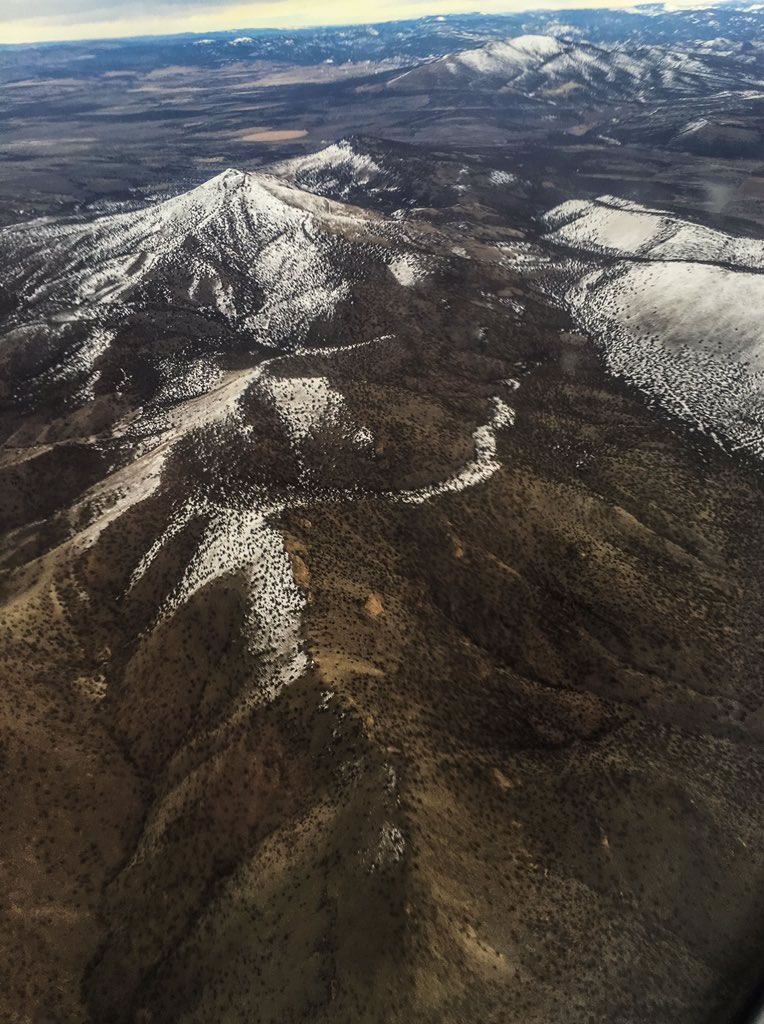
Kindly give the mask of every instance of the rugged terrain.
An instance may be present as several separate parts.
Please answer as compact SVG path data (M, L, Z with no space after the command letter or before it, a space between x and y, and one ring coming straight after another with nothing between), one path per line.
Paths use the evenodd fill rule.
M586 58L603 42L527 36L375 77L373 102L402 124L418 95L430 94L432 144L378 138L355 107L325 146L274 142L254 164L173 178L171 151L161 195L141 193L38 192L26 215L0 231L0 652L6 672L0 706L3 822L0 1016L8 1021L148 1024L228 1022L665 1022L732 1021L758 980L764 925L762 830L764 598L761 369L762 173L754 155L678 147L668 121L743 117L747 133L761 129L751 66L729 84L716 57L667 82L649 129L631 72L609 79ZM534 58L511 85L523 102L455 111L452 88L489 95L498 53L503 76L518 53ZM539 81L561 83L540 52L590 71L549 105ZM442 142L454 115L486 127L481 144ZM659 18L646 60L658 76L667 44ZM520 124L514 144L491 144L495 117ZM304 101L325 110L329 84ZM7 220L24 196L9 185ZM622 36L616 54L648 43Z

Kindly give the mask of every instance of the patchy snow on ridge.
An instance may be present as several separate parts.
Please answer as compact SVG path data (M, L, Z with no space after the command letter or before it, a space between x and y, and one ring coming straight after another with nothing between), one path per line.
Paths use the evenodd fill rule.
M75 380L85 378L75 393L75 400L83 402L92 400L94 396L94 387L99 375L94 368L97 360L107 351L117 332L94 326L83 343L73 349L67 349L65 357L61 362L37 379L43 381L47 380L54 381Z
M491 184L498 186L513 184L519 182L517 176L509 172L502 170L494 170L490 172L489 179Z
M237 577L247 588L245 623L250 652L265 668L252 692L241 699L233 716L243 713L253 703L272 700L307 668L308 660L301 642L301 621L307 602L303 589L295 581L292 564L280 532L273 524L287 507L294 508L313 498L310 480L287 493L264 485L247 494L212 499L199 486L168 512L168 521L133 571L129 589L136 587L151 568L163 547L195 521L203 520L203 535L180 577L159 610L154 626L159 626L209 584L223 577ZM276 403L291 441L299 443L320 423L345 414L343 397L329 385L327 378L275 376L274 365L290 358L286 355L273 357L245 376L249 384L253 382ZM446 480L416 490L369 494L370 498L419 504L442 494L460 491L485 481L499 469L496 431L514 425L514 411L496 396L491 419L474 432L475 457ZM138 485L130 494L130 504L154 491L169 449L167 445L135 464L145 466ZM227 423L239 434L239 443L246 447L250 440L239 401L228 405ZM359 500L366 495L362 488L333 490L321 484L322 499L343 502ZM354 438L362 448L374 440L365 426L351 423ZM124 509L115 507L114 515L104 517L94 525L99 531ZM320 350L321 355L340 353L346 349ZM381 338L353 346L357 348L385 340ZM87 536L89 544L94 539L92 527Z
M272 168L273 172L319 195L329 195L346 198L356 189L366 187L385 174L383 169L369 154L359 152L349 140L341 140L316 152L277 163ZM395 186L389 186L389 190L395 190Z
M743 448L764 457L764 299L764 241L741 238L630 203L603 197L594 202L572 202L550 211L546 219L552 230L543 239L551 244L563 244L586 254L617 259L584 273L566 293L567 302L579 322L600 341L608 368L679 417L727 448Z
M477 428L473 434L473 442L475 450L474 458L468 462L455 474L443 481L417 489L388 493L387 498L407 504L421 504L443 494L459 492L483 483L490 479L501 467L497 454L497 430L515 426L515 412L500 397L493 397L494 413L491 419Z
M547 214L545 218L550 226L561 225L544 237L548 241L594 250L607 250L618 253L637 253L648 247L661 227L661 221L648 211L637 211L606 204L604 199L595 202L581 201L571 201Z
M337 424L345 405L344 395L332 388L326 377L278 377L268 374L261 379L261 387L274 403L293 443L298 444L313 434L322 425Z
M739 62L722 63L717 55L689 54L676 47L664 45L646 45L632 41L604 46L548 33L555 30L550 25L547 34L522 36L487 43L481 47L451 54L406 72L409 81L431 79L434 75L447 82L451 80L481 87L484 79L493 78L499 84L557 104L581 89L611 103L616 97L647 101L668 95L718 95L726 89L739 94L744 87L757 84L757 79L746 74Z
M686 221L669 213L610 196L602 196L595 200L571 200L549 211L543 218L549 230L544 236L545 241L578 248L594 253L624 256L636 256L667 260L725 263L748 269L764 269L764 241L733 236L721 231Z
M166 356L155 363L155 369L162 375L163 381L153 398L158 405L172 404L210 394L223 379L224 373L213 356L191 357L180 354L172 358Z
M513 77L563 51L563 45L553 37L542 35L527 35L501 42L493 43L479 49L464 51L454 56L454 62L484 74L507 74Z
M706 265L673 263L625 264L614 273L593 272L567 293L568 300L579 321L601 340L608 368L663 405L670 412L720 443L724 436L732 449L745 448L764 458L764 345L759 326L764 308L764 277Z
M710 122L705 118L701 118L691 121L686 124L679 130L679 134L693 134L698 132L709 126Z
M130 302L157 291L163 299L183 291L197 304L215 309L224 317L252 330L266 345L299 344L316 318L329 316L350 288L342 267L351 266L342 232L350 225L357 230L371 216L312 194L272 176L228 170L189 192L144 209L102 217L90 222L25 224L0 230L0 244L5 258L0 274L0 283L19 293L26 308L55 309Z
M361 184L368 183L373 174L381 173L382 169L369 155L358 153L349 141L341 140L316 152L277 164L275 170L281 171L295 177L329 169L351 169Z

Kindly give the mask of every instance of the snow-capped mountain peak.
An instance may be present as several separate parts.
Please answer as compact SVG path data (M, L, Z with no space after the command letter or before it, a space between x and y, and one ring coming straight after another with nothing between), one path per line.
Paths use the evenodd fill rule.
M289 181L314 194L336 197L346 201L365 194L371 189L389 189L390 175L371 154L364 151L363 147L351 139L342 139L313 153L283 161L273 166L272 171L283 180Z
M87 222L29 225L0 232L0 245L9 256L0 282L21 296L24 305L43 313L52 308L90 306L180 295L195 306L207 306L253 332L267 344L282 345L289 337L297 344L315 319L329 314L348 289L347 228L360 228L373 215L310 193L273 175L255 174L229 168L194 189L145 209L103 217Z
M625 98L642 99L650 96L653 101L673 95L707 95L724 89L739 90L753 83L749 73L732 57L728 63L718 56L660 45L619 44L606 48L583 40L554 35L524 35L448 55L412 70L389 83L393 87L408 89L439 84L449 87L488 88L504 87L556 103L574 95L609 102Z
M452 59L454 67L460 65L484 73L517 73L535 66L563 52L564 48L563 44L553 36L539 35L526 35L489 45L479 49L465 51L457 54Z

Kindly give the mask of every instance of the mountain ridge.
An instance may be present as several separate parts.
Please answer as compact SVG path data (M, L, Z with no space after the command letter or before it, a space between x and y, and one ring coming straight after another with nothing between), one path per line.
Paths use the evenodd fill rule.
M646 44L620 44L607 49L584 40L551 35L528 35L487 43L482 47L450 54L405 72L388 82L388 87L412 88L430 84L451 88L494 88L501 82L501 88L518 92L528 97L558 103L579 101L583 98L611 104L627 99L645 102L673 96L696 96L711 95L724 89L742 91L753 86L762 87L762 80L733 54L724 56Z

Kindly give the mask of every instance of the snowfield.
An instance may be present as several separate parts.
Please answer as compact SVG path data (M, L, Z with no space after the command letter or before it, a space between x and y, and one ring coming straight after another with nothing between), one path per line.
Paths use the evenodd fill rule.
M566 293L566 301L581 325L599 339L608 367L672 413L730 450L744 449L764 458L764 333L761 328L764 306L764 241L741 238L606 195L595 201L571 201L547 213L545 243L606 259L594 269L586 270Z
M602 196L593 201L571 200L549 211L543 219L547 229L544 240L606 255L643 256L653 259L718 263L724 263L744 269L764 269L764 242L756 239L735 237L720 231L686 221L662 211L610 196Z

